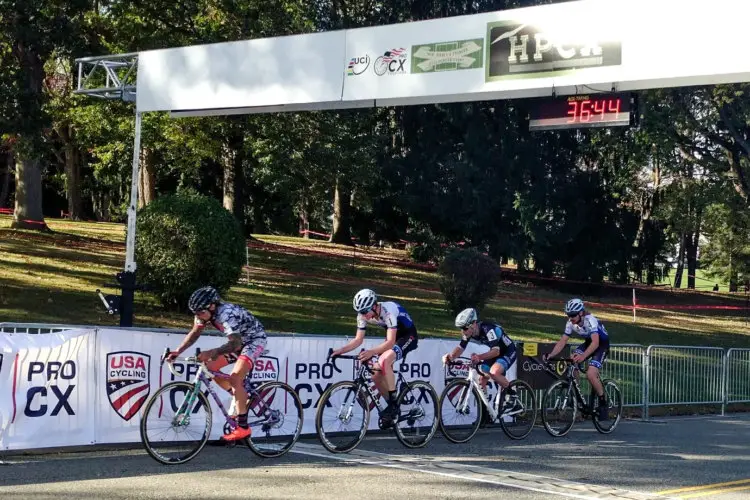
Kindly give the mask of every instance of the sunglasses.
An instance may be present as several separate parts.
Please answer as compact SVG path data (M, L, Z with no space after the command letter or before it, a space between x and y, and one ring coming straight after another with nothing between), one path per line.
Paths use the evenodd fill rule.
M567 316L570 318L574 318L579 316L580 312L576 312L574 313L567 313Z

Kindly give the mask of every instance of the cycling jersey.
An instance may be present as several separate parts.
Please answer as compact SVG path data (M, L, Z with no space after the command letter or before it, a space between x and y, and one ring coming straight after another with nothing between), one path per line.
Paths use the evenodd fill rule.
M592 314L587 314L580 320L578 324L573 324L569 319L565 328L564 335L569 336L569 337L574 334L589 340L592 334L599 334L600 342L609 341L608 334L603 324Z
M565 329L565 335L569 337L574 334L584 338L585 342L575 348L574 354L583 354L591 343L591 337L594 333L599 335L599 345L595 351L591 353L588 357L590 365L600 369L605 361L609 351L609 338L605 326L593 315L587 314L575 325L568 320Z
M515 345L505 332L501 326L492 323L480 322L478 326L478 335L470 337L464 332L460 344L462 350L466 348L470 340L474 340L491 348L498 347L500 351L499 356L503 356L515 350Z
M364 314L359 313L357 316L357 328L361 330L366 329L367 324L379 326L387 330L393 328L397 330L396 338L399 339L411 337L417 338L418 337L416 328L409 314L402 306L395 302L380 302L380 315L371 319L366 319Z
M243 345L254 345L265 344L267 337L263 326L259 320L252 314L248 311L240 306L228 303L220 303L217 307L211 319L207 321L200 320L196 315L194 324L200 328L204 328L210 322L216 328L227 336L234 334L241 335Z

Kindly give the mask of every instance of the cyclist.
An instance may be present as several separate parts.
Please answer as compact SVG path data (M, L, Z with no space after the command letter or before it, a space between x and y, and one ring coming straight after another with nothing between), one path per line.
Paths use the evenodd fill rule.
M503 412L512 412L521 408L521 404L514 389L509 387L510 383L505 375L511 366L516 362L517 356L516 346L500 325L488 322L480 322L476 310L472 308L466 308L455 317L455 326L463 331L461 341L450 353L443 355L443 364L452 361L463 353L470 340L486 345L490 348L487 352L480 354L472 354L471 361L475 363L481 363L479 372L484 375L479 381L485 394L488 381L488 375L500 385L509 397L504 401Z
M410 352L417 348L418 338L417 330L408 312L399 304L391 301L383 302L378 302L376 293L370 289L361 289L355 296L353 300L353 307L357 314L357 329L355 338L339 349L332 352L332 356L342 355L355 349L363 343L367 324L379 326L386 330L386 340L373 348L361 352L358 357L361 362L368 362L373 356L378 356L377 370L373 375L373 380L380 393L387 401L386 410L380 415L382 427L388 427L398 415L395 375L393 371L393 363L404 358Z
M226 335L228 342L216 348L200 352L197 360L204 362L209 369L217 371L231 363L235 363L228 380L214 379L219 385L234 395L238 410L237 421L238 425L233 432L221 437L228 442L247 438L252 434L247 421L247 404L248 396L244 386L244 382L255 361L265 350L267 338L262 324L254 315L240 306L222 301L217 291L209 285L198 289L192 294L188 302L188 307L195 315L193 327L178 348L169 354L168 359L173 360L193 344L200 336L209 322Z
M566 304L564 310L568 318L565 328L564 333L553 349L547 356L543 356L544 360L554 357L561 352L573 334L583 337L585 341L575 348L572 359L577 364L589 359L589 365L586 372L587 378L599 398L599 420L607 420L608 413L605 393L600 378L600 371L609 353L610 341L605 327L594 315L586 311L584 303L580 298L572 298Z

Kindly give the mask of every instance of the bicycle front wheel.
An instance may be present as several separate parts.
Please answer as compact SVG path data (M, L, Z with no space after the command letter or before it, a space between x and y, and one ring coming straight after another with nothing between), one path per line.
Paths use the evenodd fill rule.
M421 381L413 381L408 383L399 395L397 402L399 413L398 421L394 423L396 437L403 445L409 448L417 448L425 446L432 438L437 430L439 419L439 412L438 397L433 387L428 383Z
M501 412L499 418L502 429L509 438L516 440L524 439L532 430L536 422L537 408L535 393L531 387L527 382L520 380L515 380L511 382L509 387L516 391L517 399L515 402L510 402L508 408Z
M454 443L463 443L468 441L476 434L482 421L483 403L470 383L464 379L456 379L447 384L440 397L440 428L443 435L450 441Z
M259 387L248 403L248 422L252 432L251 437L247 439L247 445L256 455L266 458L279 457L291 449L300 436L303 425L303 412L301 400L297 394L288 384L281 382L268 382Z
M577 402L570 383L566 380L558 380L551 385L545 392L542 401L542 420L545 428L549 434L555 437L560 437L566 435L572 427L575 421L577 406Z
M183 464L195 457L204 447L210 435L212 420L212 410L206 397L201 391L195 389L195 385L187 382L177 381L165 385L156 391L146 405L140 425L141 440L148 454L162 464L169 465Z
M616 382L611 379L604 379L602 383L606 397L608 408L607 420L599 420L598 412L594 411L593 421L594 425L599 432L603 434L609 434L616 428L621 418L623 406L623 399L622 394Z
M318 401L318 407L316 415L316 431L322 445L332 453L341 453L351 451L363 440L369 424L371 401L364 389L354 382L342 381L333 385L325 391Z

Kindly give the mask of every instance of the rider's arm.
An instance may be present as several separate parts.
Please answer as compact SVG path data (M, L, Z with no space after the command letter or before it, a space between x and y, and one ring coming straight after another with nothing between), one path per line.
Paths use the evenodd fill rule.
M374 355L380 355L393 348L395 344L397 332L397 328L388 328L386 332L386 341L371 349L371 350Z
M563 350L567 343L569 339L568 335L564 334L556 344L552 351L546 356L549 358L553 358L559 354Z
M233 353L239 350L242 346L242 337L238 334L234 333L227 336L228 342L217 348L213 349L212 359L214 359L221 355Z
M202 333L205 326L202 322L195 321L192 329L188 332L180 345L177 349L177 354L179 355L196 342Z
M454 348L447 356L448 356L449 360L453 360L458 357L465 351L464 347L460 344Z
M582 355L583 358L587 358L591 355L598 349L600 342L599 333L594 333L590 335L591 342L589 346Z
M482 361L498 357L500 354L500 348L496 346L490 349L490 350L486 352L481 354L477 354L477 358Z
M353 350L360 346L363 343L365 335L365 330L358 328L356 333L355 338L350 341L345 345L339 349L333 351L332 355L336 356L344 354Z

